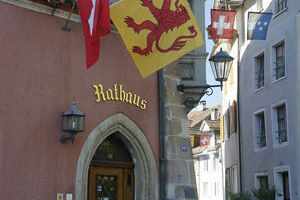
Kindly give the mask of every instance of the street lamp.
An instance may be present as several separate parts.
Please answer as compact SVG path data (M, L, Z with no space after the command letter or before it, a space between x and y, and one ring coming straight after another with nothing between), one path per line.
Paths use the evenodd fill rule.
M62 112L62 127L61 127L64 132L67 132L71 135L68 137L64 135L60 138L61 143L65 143L67 140L71 140L72 142L73 143L75 139L75 135L79 132L83 132L85 127L85 113L81 112L77 109L76 104L75 97L72 102L72 104L69 110L65 112Z
M213 92L213 87L221 87L221 91L223 86L223 81L227 81L230 71L232 64L234 58L225 52L224 52L221 47L220 51L213 56L209 59L211 67L212 70L215 78L215 80L220 82L220 85L200 85L188 86L183 84L179 85L177 85L177 90L183 92L187 89L196 89L201 88L205 90L204 94L208 95L209 97ZM191 107L190 105L186 105L187 104L195 104L199 101L195 101L192 97L191 99L188 99L184 102L185 106L187 107Z
M227 80L229 75L232 64L234 58L227 54L226 52L222 51L222 47L220 50L220 51L209 59L211 67L212 70L215 78L215 80L220 82L221 89L222 91L223 81Z

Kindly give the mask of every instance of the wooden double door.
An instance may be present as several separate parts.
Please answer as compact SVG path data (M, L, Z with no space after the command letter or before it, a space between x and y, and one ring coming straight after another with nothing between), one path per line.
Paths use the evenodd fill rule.
M88 199L91 200L134 200L134 173L132 164L117 163L108 163L92 165L90 166L89 175L89 190Z

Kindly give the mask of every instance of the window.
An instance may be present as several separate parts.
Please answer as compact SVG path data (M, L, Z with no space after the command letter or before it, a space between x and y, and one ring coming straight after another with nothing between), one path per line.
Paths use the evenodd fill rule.
M276 13L280 13L282 11L287 8L287 0L276 0Z
M202 192L203 196L208 196L208 182L203 182L203 194Z
M231 191L231 183L230 172L230 168L226 168L225 175L225 200L228 200L229 199L229 195L228 191Z
M280 144L287 141L286 119L286 111L285 104L284 104L277 107L276 106L277 114L277 120L278 124L277 129L277 134L278 140Z
M258 89L264 86L264 55L261 55L255 58L256 63L255 68L255 89Z
M219 196L219 183L218 182L214 182L214 196Z
M236 165L232 167L231 170L232 171L231 176L232 174L231 182L232 188L231 188L233 193L238 193L238 166Z
M293 199L291 197L290 187L289 176L290 178L289 170L289 166L281 166L275 168L275 186L277 190L276 195L278 199L287 200Z
M202 162L203 164L203 169L204 171L208 171L208 158L204 158Z
M220 155L216 154L215 155L213 158L213 170L216 171L218 170L219 166L219 156Z
M180 75L182 80L194 80L194 63L193 61L187 62L189 61L180 61L179 65L181 66L180 69Z
M285 102L281 102L274 105L272 107L272 122L273 136L273 140L274 146L275 148L281 146L279 145L284 145L288 144L288 125L287 110L287 103Z
M284 42L274 47L275 53L275 66L274 68L275 80L277 80L281 78L285 77L285 44Z
M255 139L255 143L256 149L260 149L264 147L266 147L266 140L265 127L265 123L264 112L261 112L256 114L255 113L254 122Z
M275 106L273 109L274 114L275 112L275 132L274 130L275 136L275 144L279 144L279 145L288 141L287 132L287 126L286 109L286 105L284 104L280 104L282 105Z
M262 174L264 175L256 175L256 188L259 189L264 188L268 188L268 175L266 174Z

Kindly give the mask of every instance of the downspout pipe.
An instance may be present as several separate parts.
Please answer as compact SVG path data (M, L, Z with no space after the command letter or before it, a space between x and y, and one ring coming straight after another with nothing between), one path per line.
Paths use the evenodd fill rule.
M240 88L240 45L239 34L237 34L238 42L238 49L237 72L237 106L237 110L238 124L237 122L238 130L238 136L239 154L239 166L240 190L241 194L243 192L242 183L242 163L241 146L241 140L240 123Z
M164 88L163 73L162 69L158 71L158 82L159 102L159 188L160 200L164 200L165 198L165 153L164 155L165 149L165 145L164 126Z

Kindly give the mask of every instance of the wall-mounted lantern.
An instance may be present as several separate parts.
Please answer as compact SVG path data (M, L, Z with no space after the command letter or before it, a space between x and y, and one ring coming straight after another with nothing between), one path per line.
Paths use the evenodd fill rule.
M220 51L213 56L209 59L211 67L212 70L215 78L215 80L220 82L220 85L198 85L188 86L181 84L182 85L177 85L177 90L183 92L186 90L190 90L200 88L205 89L204 95L205 94L209 96L213 93L213 87L221 87L221 91L223 86L223 81L226 81L228 78L232 64L234 58L225 52L224 52L221 47ZM184 103L187 108L192 108L198 104L199 100L191 99L186 99Z
M223 81L227 81L230 71L232 64L234 58L227 54L226 52L222 51L222 47L220 50L220 51L209 59L211 67L212 70L215 78L215 80L220 82L221 89L222 89L223 83Z
M81 112L77 109L76 104L75 97L72 102L72 104L69 110L65 112L62 112L62 131L69 133L70 136L68 137L64 135L60 138L61 143L65 143L67 140L71 140L72 142L73 143L75 139L75 135L79 132L83 132L85 128L85 118L86 114L82 112Z

